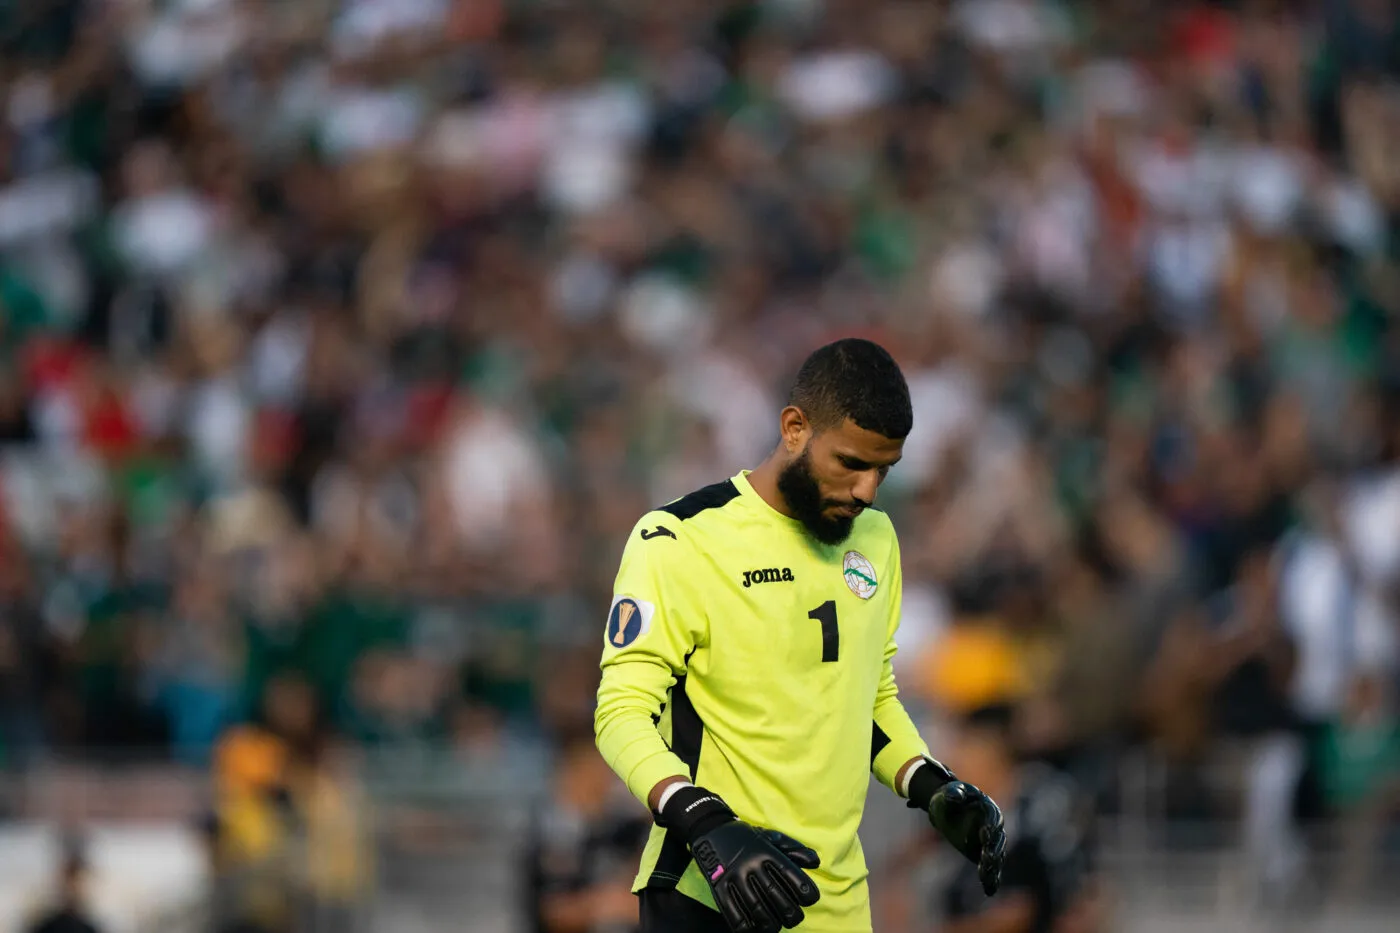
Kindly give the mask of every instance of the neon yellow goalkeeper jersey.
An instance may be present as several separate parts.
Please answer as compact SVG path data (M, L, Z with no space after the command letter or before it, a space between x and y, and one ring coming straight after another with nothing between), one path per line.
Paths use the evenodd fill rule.
M887 515L868 509L856 519L850 538L838 546L821 546L796 521L774 510L751 488L746 471L645 515L632 532L623 555L607 624L595 726L599 750L642 802L659 781L682 774L722 797L742 820L789 834L818 851L823 866L811 873L822 894L799 929L813 933L862 933L871 929L864 857L858 836L871 771L890 788L901 765L928 751L898 699L891 665L901 601L901 572L897 538ZM633 888L673 887L713 908L709 889L678 834L654 826Z

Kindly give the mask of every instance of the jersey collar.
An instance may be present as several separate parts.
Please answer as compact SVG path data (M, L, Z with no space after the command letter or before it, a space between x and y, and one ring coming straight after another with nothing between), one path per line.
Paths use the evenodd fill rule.
M730 479L743 497L764 514L781 523L801 531L805 531L801 523L796 519L779 512L754 490L747 477L751 471L746 469L741 471Z

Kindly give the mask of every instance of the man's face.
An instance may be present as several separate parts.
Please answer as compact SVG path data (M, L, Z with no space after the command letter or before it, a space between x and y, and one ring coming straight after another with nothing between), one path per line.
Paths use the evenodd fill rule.
M879 487L890 467L900 459L904 442L859 427L848 420L838 427L817 433L805 428L805 443L779 475L778 488L793 515L817 541L827 545L839 544L849 536L855 519L863 509L873 504Z

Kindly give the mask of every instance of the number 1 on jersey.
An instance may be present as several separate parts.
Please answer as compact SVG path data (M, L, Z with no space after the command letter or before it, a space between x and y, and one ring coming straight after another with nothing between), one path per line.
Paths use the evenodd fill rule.
M822 630L822 662L837 662L839 651L839 634L836 604L834 600L828 600L820 606L810 611L807 617L820 621Z

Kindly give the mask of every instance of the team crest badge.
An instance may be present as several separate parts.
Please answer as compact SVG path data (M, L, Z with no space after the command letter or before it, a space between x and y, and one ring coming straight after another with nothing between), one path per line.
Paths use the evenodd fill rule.
M843 576L847 586L859 598L869 600L875 593L878 586L875 569L868 559L858 552L853 550L845 553L843 560Z
M629 597L616 597L610 610L607 629L607 643L614 648L626 648L648 631L653 613L653 607L649 603Z

